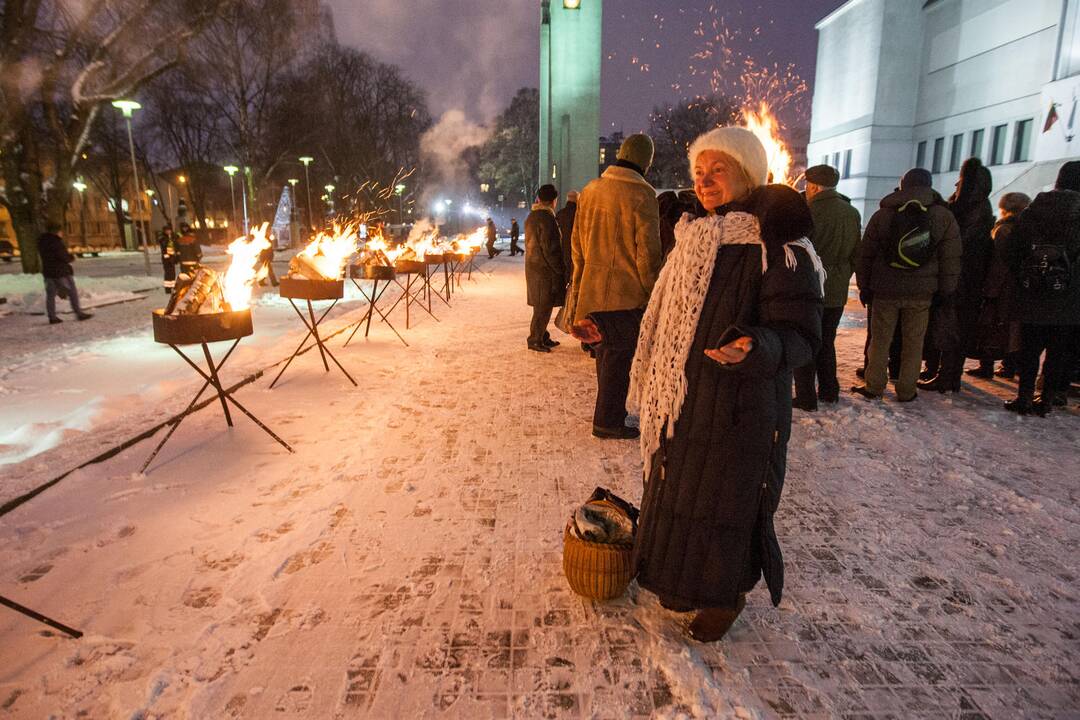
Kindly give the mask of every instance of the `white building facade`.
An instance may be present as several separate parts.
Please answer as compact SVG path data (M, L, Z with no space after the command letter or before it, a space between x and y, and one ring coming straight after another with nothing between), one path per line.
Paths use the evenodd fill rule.
M1080 157L1080 111L1080 0L851 0L819 23L818 63L813 103L809 164L828 163L841 171L840 192L847 194L866 219L898 184L899 177L911 167L924 167L934 174L935 188L947 197L953 190L963 160L977 155L994 173L994 201L1004 192L1019 191L1033 195L1052 186L1062 162Z

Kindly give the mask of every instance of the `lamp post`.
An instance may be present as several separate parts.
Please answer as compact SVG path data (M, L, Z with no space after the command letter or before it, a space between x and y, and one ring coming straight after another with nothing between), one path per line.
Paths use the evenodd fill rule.
M395 193L398 197L399 211L399 224L403 226L404 225L403 210L403 195L406 188L406 184L397 184L395 187Z
M132 210L132 219L133 231L137 231L137 222L134 215L138 210L141 193L135 155L131 122L132 115L135 110L141 109L141 105L137 101L122 99L112 101L112 106L120 110L125 118L128 136L134 183L134 202ZM146 272L149 277L151 273L149 254L145 234L142 238L142 246Z
M313 228L313 220L311 200L310 187L309 165L314 161L314 158L309 156L300 156L299 161L304 164L305 172L305 183L307 199L308 219L308 230L309 234Z
M232 212L230 216L230 222L234 227L236 223L236 210L234 184L234 176L239 169L236 165L227 165L222 168L229 175L230 192L231 198Z
M330 184L323 186L327 193L328 204L331 215L335 212L334 199L333 192L334 194L335 186L336 185Z
M80 178L73 182L73 188L79 193L80 199L80 244L86 248L85 202L85 198L84 193L88 186Z
M290 213L289 218L290 246L296 246L300 241L297 222L298 213L296 203L295 187L300 180L296 178L289 178L288 182L290 186Z

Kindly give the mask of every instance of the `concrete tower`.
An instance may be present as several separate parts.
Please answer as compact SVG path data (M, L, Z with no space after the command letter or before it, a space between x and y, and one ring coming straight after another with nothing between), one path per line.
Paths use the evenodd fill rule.
M540 184L552 183L558 188L562 197L571 190L579 190L598 175L599 160L602 0L542 0L540 87Z

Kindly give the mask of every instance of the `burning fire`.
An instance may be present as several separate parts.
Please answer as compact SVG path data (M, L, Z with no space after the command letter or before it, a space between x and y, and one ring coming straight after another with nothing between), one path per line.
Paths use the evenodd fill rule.
M768 103L762 100L757 112L746 108L743 112L745 127L755 134L765 148L768 159L768 165L772 182L792 184L790 174L792 163L792 156L779 132L779 124Z
M378 260L385 260L385 264L392 266L403 253L404 249L400 247L390 246L381 231L369 237L366 244L366 250L370 257L374 257Z
M250 240L246 237L236 238L227 249L227 253L233 257L224 278L223 291L225 299L233 311L249 309L253 286L266 272L265 266L258 262L260 253L272 245L267 236L269 224L264 222L259 228L254 229Z
M358 241L356 229L350 226L343 227L335 225L332 233L319 232L299 254L303 256L309 265L325 278L329 280L336 280L342 278L342 271L349 257L356 252Z

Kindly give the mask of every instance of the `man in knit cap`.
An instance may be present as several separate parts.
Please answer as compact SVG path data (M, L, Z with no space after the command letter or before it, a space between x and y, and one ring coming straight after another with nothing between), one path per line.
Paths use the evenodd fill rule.
M619 151L617 162L606 170L601 177L589 183L579 195L571 242L572 276L564 314L564 330L569 332L575 322L582 321L592 312L645 308L659 272L662 261L659 230L659 211L655 190L644 178L653 160L654 148L652 140L644 133L626 137ZM634 347L601 343L595 347L597 368L598 390L593 423L593 436L606 439L632 439L638 436L637 428L625 426L626 413L625 404Z

